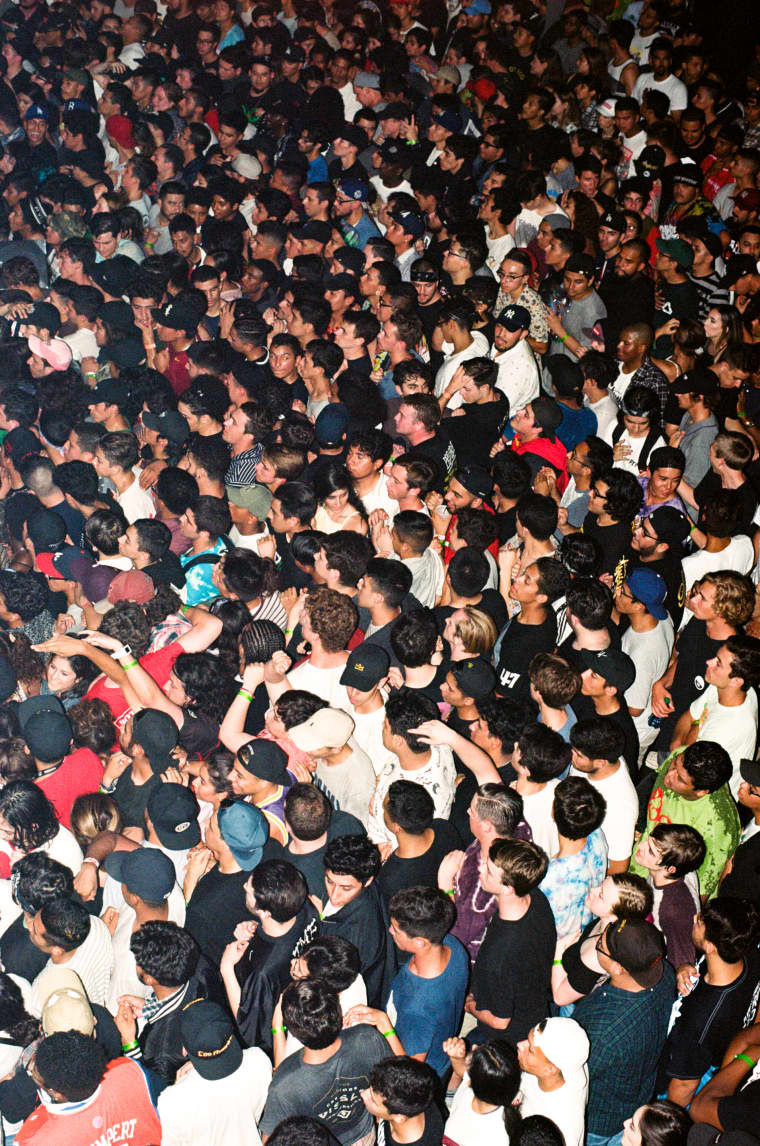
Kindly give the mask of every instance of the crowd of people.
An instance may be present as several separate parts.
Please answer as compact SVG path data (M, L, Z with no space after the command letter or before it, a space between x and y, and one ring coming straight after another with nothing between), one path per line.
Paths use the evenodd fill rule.
M760 613L760 50L754 29L688 0L58 0L2 0L0 64L0 1121L4 1146L705 1146L760 1146L760 762L757 758Z

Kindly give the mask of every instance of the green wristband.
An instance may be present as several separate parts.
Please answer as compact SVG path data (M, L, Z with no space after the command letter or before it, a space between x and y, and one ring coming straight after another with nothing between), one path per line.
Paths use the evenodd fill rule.
M236 695L244 697L248 702L252 702L253 698L252 694L241 688L238 691Z
M734 1061L741 1060L750 1066L754 1068L757 1064L751 1057L743 1053L739 1053L734 1056Z
M395 1028L391 1028L385 1032L381 1032L383 1036L387 1039L396 1034Z
M136 659L134 659L126 663L122 663L121 666L125 671L133 667L137 667L139 663Z
M283 1024L282 1026L276 1027L273 1026L271 1029L271 1033L275 1034L278 1033L286 1033L287 1029Z
M451 888L446 890L445 894L453 899L455 896L455 888Z
M122 1051L127 1052L136 1049L139 1045L138 1041L136 1039L131 1042L127 1044L122 1044Z
M562 965L563 962L561 958L559 959L554 959L553 962L553 966Z

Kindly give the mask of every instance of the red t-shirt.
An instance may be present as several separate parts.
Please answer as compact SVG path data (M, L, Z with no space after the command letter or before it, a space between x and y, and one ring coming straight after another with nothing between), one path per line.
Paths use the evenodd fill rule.
M168 680L175 662L185 651L179 639L159 650L145 654L139 658L139 663L163 690ZM121 728L133 713L121 689L113 686L104 675L95 680L88 690L85 696L104 700L111 710L117 727Z
M118 1058L109 1063L99 1088L91 1098L79 1104L71 1104L71 1110L61 1114L49 1112L42 1104L27 1118L17 1133L16 1140L21 1146L95 1146L156 1146L161 1142L162 1132L157 1112L151 1100L145 1076L138 1064L126 1058Z
M66 828L70 828L70 814L73 803L78 796L98 791L102 780L103 766L97 755L88 747L82 747L65 757L60 766L52 774L39 776L35 781L54 805L57 818Z

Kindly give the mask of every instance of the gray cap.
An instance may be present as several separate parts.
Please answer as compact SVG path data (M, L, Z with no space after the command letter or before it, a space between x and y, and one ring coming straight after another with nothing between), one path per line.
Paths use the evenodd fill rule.
M378 73L366 71L361 71L355 77L353 82L356 87L363 87L380 91L380 77Z

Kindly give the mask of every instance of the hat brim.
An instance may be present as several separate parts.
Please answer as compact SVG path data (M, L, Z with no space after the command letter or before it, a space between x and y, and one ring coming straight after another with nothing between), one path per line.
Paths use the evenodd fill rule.
M187 1049L188 1056L198 1074L203 1078L210 1081L220 1080L229 1076L238 1070L243 1061L243 1052L233 1033L230 1044L223 1052L209 1056L208 1052L201 1054Z
M225 842L235 860L244 871L252 871L259 863L263 855L263 847L257 847L253 849L247 849L244 851L232 846L225 839Z
M742 780L753 786L760 787L760 764L756 761L748 759L742 759L740 762L740 775Z
M159 825L153 823L154 830L161 845L171 851L178 851L195 846L201 841L201 832L198 822L194 819L183 832L171 831L166 831Z

